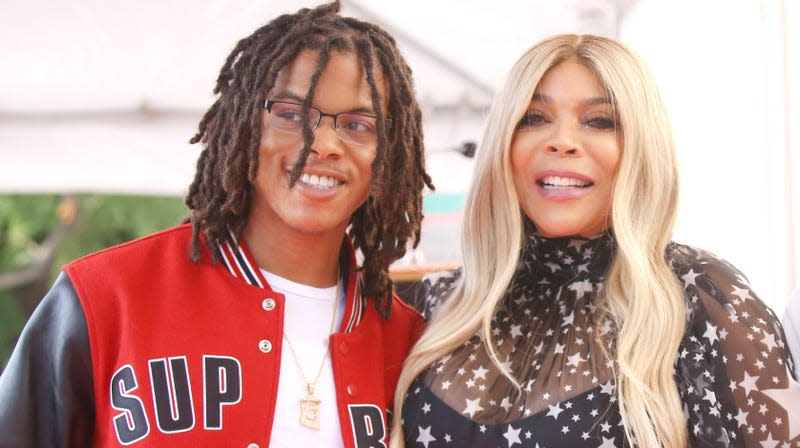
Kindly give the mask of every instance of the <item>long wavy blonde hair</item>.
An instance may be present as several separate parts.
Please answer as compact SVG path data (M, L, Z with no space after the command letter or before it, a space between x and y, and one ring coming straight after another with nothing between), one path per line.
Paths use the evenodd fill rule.
M673 137L666 111L648 67L630 50L613 39L589 35L558 35L539 42L522 55L510 72L503 87L495 97L479 148L473 181L467 197L462 230L463 279L436 314L406 360L395 395L391 447L404 447L400 418L405 396L412 381L431 365L479 332L495 364L517 386L517 379L501 367L491 335L491 320L514 274L524 240L524 220L513 180L509 153L516 125L528 108L534 92L546 71L566 60L579 61L594 72L614 102L622 132L622 156L614 182L611 219L618 247L597 303L604 318L611 319L618 330L614 353L617 371L617 394L627 437L641 447L686 447L687 431L673 371L679 344L686 327L685 300L678 280L665 261L665 249L671 238L677 209L678 177Z

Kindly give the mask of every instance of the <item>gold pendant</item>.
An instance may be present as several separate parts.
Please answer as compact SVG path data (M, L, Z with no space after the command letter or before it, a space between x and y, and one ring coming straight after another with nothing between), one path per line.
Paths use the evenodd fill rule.
M320 430L319 417L319 409L321 401L314 396L313 391L313 385L308 384L308 396L305 398L300 400L300 424L305 427L315 430Z

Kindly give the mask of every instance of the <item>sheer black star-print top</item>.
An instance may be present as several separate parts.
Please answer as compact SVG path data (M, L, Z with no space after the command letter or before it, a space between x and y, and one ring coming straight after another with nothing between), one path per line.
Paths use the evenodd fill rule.
M493 336L501 363L511 370L522 386L521 394L494 365L480 337L476 335L430 367L411 384L402 412L406 447L628 447L617 402L613 363L605 354L613 351L613 341L616 328L600 321L595 301L615 249L613 236L608 232L594 239L547 239L533 234L522 252L518 270L493 321ZM765 447L800 446L800 386L790 377L793 366L778 318L751 291L744 276L731 265L709 253L673 242L666 253L670 266L685 288L688 327L676 355L674 374L683 404L690 446L715 447L742 446ZM417 304L427 319L448 295L462 274L458 270L425 278Z

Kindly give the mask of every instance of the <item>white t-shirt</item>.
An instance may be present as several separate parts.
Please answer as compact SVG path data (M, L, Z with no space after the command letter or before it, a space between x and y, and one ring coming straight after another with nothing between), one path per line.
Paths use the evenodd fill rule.
M314 391L315 397L321 400L319 414L320 430L316 431L300 425L300 400L307 396L307 389L289 346L284 340L281 362L280 377L270 447L291 447L306 446L343 447L343 442L340 430L330 353L326 358ZM273 290L285 295L284 332L291 341L306 379L313 382L329 343L329 332L337 287L317 288L297 283L262 270L263 275ZM344 298L345 292L340 280L334 331L340 327L344 312Z

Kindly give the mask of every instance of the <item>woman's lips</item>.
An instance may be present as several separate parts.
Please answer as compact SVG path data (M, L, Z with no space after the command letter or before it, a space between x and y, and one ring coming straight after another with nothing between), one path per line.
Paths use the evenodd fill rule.
M536 183L539 193L546 199L556 201L566 201L578 198L588 194L594 184L590 179L584 176L573 173L546 173L537 177Z

